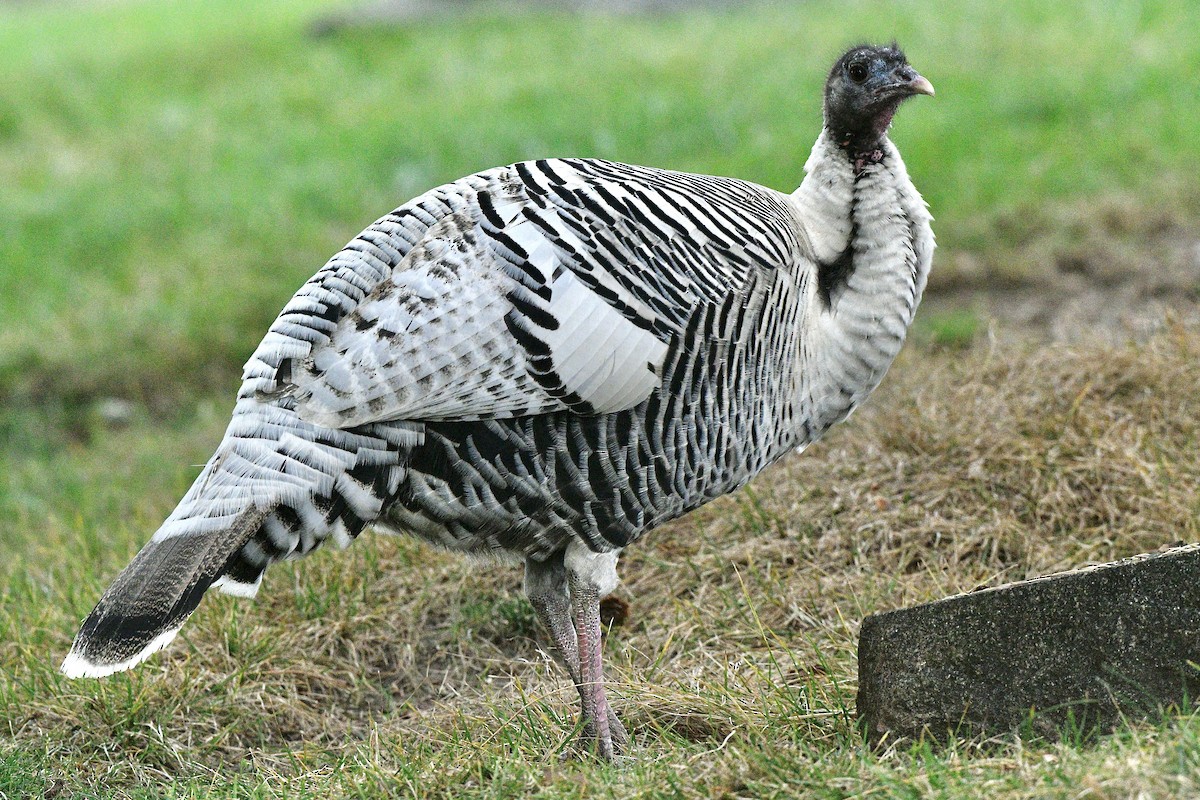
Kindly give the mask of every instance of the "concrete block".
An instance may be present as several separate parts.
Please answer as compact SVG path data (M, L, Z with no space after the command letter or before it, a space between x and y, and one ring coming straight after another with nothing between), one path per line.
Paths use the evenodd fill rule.
M1158 713L1161 708L1200 699L1200 545L1191 545L1108 564L955 596L920 606L872 615L865 619L860 630L858 715L872 742L927 736L944 740L951 731L961 735L992 734L1030 725L1034 733L1053 738L1070 722L1088 731L1112 729L1123 716L1137 718Z

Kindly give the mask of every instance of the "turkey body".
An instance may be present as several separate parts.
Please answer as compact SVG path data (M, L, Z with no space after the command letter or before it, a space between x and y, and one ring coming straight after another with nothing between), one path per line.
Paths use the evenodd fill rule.
M305 554L328 539L345 546L368 525L415 535L455 552L526 563L526 589L582 696L585 734L609 757L625 735L602 697L597 598L615 585L616 555L653 528L739 487L780 456L809 444L850 413L879 383L902 343L925 284L933 249L930 217L897 151L881 132L869 150L850 148L827 119L799 189L789 195L746 182L587 159L545 159L488 170L432 190L376 221L329 261L288 303L248 362L230 426L221 444L181 503L87 617L63 668L69 675L102 675L127 668L168 643L209 586L252 596L270 562ZM916 93L933 93L896 51L884 49L883 65Z
M546 161L513 166L495 174L500 182L516 177L522 199L542 197L565 204L557 213L577 218L591 234L561 242L576 251L583 280L595 279L605 253L619 253L604 273L628 299L623 312L633 335L647 340L646 354L631 367L652 383L646 397L630 407L598 414L586 407L594 393L571 400L581 408L468 422L427 422L425 443L412 454L408 480L383 516L387 523L453 549L545 559L576 538L595 551L624 548L650 529L737 487L805 435L788 424L797 338L795 322L804 280L778 267L801 248L784 199L747 184L592 161ZM678 214L676 225L613 227L617 219L636 220L631 205L620 206L617 195L625 194L648 215ZM564 189L555 194L555 178L609 195L609 206L590 209ZM598 388L622 373L589 354L587 366L599 372ZM681 270L682 281L647 266L672 263L710 268ZM714 196L707 209L690 200L702 186ZM559 375L545 382L572 390L580 381ZM730 201L757 203L754 217ZM744 225L738 239L726 238L717 223L732 231ZM597 325L592 337L610 336L608 327Z
M377 222L330 262L284 311L248 367L241 405L252 419L266 408L286 417L289 432L320 442L320 426L402 441L394 460L355 474L352 492L313 496L313 510L281 505L266 526L287 534L254 538L226 581L251 587L269 562L319 545L323 525L342 541L369 520L456 551L502 559L546 559L576 538L597 552L623 548L654 527L739 487L778 457L810 443L851 412L882 378L914 313L933 246L924 205L914 191L879 206L880 222L860 212L860 231L891 222L901 237L881 236L882 253L863 240L826 243L827 251L862 261L902 259L904 267L887 291L900 301L866 311L893 317L865 335L842 342L851 362L835 363L829 352L837 327L820 324L827 309L813 242L791 197L749 183L590 160L557 159L523 163L484 172L425 194ZM448 313L444 290L436 294L435 354L455 348L444 340L467 339L450 368L437 358L393 386L383 379L402 325L421 318L422 301L412 282L395 279L407 269L439 275L445 285L480 290ZM579 326L605 313L617 319L583 332L575 350L559 358L537 335L569 325L507 300L483 336L461 328L482 325L480 308L515 293L554 285L554 270L575 276L586 292ZM518 206L517 220L535 217L552 253L539 268L526 267L531 254L488 218L500 198ZM613 412L594 408L622 390L605 383L643 377L645 399ZM589 341L625 335L646 352L640 362L607 368L603 360L635 348ZM322 351L356 360L359 376L319 374ZM433 414L449 419L380 425L372 416ZM388 410L386 403L426 401L438 410ZM366 513L356 519L350 494L372 493ZM492 285L481 289L482 276L463 276L486 259ZM548 350L551 368L539 374L530 362ZM413 308L397 320L371 307ZM833 287L846 315L853 316L843 286ZM514 398L533 407L493 410ZM281 366L292 384L279 396ZM887 169L904 171L897 152ZM396 251L386 260L380 236ZM412 385L414 400L396 401ZM890 171L880 181L901 184ZM409 362L423 356L411 345ZM344 294L332 287L359 287Z

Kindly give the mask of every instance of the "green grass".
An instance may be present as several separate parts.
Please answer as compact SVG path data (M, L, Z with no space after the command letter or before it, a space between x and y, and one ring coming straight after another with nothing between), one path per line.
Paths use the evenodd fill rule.
M1036 221L1049 205L1130 191L1152 206L1172 196L1196 205L1181 167L1200 155L1199 105L1187 75L1200 73L1200 52L1190 44L1200 13L1192 3L1086 4L1056 11L1031 1L996 5L962 0L951 6L818 3L645 19L533 15L478 17L311 38L305 34L322 3L297 0L244 4L219 1L164 4L122 3L82 8L20 7L0 19L0 258L9 291L0 302L0 396L79 398L107 392L171 402L232 376L284 299L337 248L371 220L425 188L487 166L548 154L597 156L743 177L781 188L794 187L819 126L819 88L830 60L848 40L897 36L940 92L901 113L894 134L933 209L944 247L982 253L992 274L1023 275L1031 268L1005 254L1048 226ZM955 262L946 259L935 280L949 280Z
M954 349L967 349L977 341L983 324L979 314L968 308L956 308L951 310L936 312L927 312L914 322L911 338L914 343L928 347Z
M830 60L849 42L896 36L939 93L903 109L893 134L937 219L936 288L1029 282L1079 260L1154 271L1161 237L1195 229L1200 200L1187 167L1200 157L1198 6L1168 2L1054 4L813 2L642 18L552 14L480 15L309 37L311 22L332 5L311 0L17 4L0 14L0 553L0 797L480 797L1067 797L1182 796L1199 791L1200 721L1190 712L1127 728L1090 746L1017 740L867 751L853 727L856 627L864 614L975 587L1125 555L1200 536L1195 398L1200 392L1200 335L1187 319L1146 345L1069 350L995 347L976 311L942 310L920 321L912 346L872 403L828 440L766 474L751 487L657 533L623 560L630 620L610 633L607 654L619 711L635 735L637 761L617 767L557 760L571 733L574 693L547 658L514 570L478 570L407 541L368 536L351 550L274 568L256 603L209 597L173 648L136 672L99 682L68 682L54 671L80 618L178 499L221 435L241 365L283 302L331 253L373 219L424 189L486 166L546 155L595 156L740 177L790 190L819 130L819 89ZM132 402L129 419L106 420L98 402L112 396Z

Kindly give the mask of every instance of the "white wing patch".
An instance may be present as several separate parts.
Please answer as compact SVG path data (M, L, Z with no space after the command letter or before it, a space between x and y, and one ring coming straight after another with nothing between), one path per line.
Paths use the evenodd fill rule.
M552 364L564 388L589 404L598 413L612 412L633 406L645 399L660 382L659 374L669 345L647 330L632 323L563 265L564 254L543 231L552 229L554 237L579 253L587 249L574 232L556 214L535 212L540 223L519 216L529 206L509 201L497 207L498 215L508 223L503 232L526 251L528 264L540 272L544 283L550 287L550 300L543 306L559 327L540 330L537 335L548 345ZM589 269L593 279L648 325L656 321L656 315L603 269ZM614 194L625 194L620 187L614 187Z
M560 322L558 329L546 332L543 337L550 347L552 360L565 388L572 391L597 411L606 412L628 408L646 398L660 382L659 375L668 346L648 331L633 324L581 283L572 273L564 271L553 283L549 310Z

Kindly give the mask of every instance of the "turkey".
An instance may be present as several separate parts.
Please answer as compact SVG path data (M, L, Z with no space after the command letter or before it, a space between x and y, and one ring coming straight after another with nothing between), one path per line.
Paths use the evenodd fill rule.
M523 563L525 591L581 697L581 745L608 759L627 745L627 734L605 698L598 600L616 587L618 555L650 530L740 486L779 457L808 445L845 417L876 387L901 347L926 282L934 245L928 212L887 132L897 107L909 96L935 93L894 45L853 47L835 62L824 88L824 124L797 190L789 195L747 182L581 158L545 159L491 169L433 189L376 221L338 253L288 302L248 362L228 432L181 502L86 617L61 670L69 676L103 676L130 668L169 643L209 587L253 597L270 563L307 554L327 540L346 546L367 526L409 534L466 555Z

